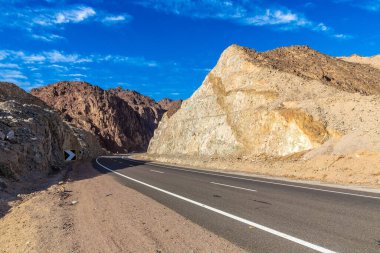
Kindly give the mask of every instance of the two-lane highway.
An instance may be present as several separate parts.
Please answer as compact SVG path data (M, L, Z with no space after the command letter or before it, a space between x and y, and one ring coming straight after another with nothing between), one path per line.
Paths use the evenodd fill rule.
M380 194L327 187L283 181L197 170L193 170L132 160L125 157L101 157L96 160L97 167L104 172L113 173L119 182L140 192L171 208L185 217L251 252L380 252ZM195 241L203 238L194 238Z

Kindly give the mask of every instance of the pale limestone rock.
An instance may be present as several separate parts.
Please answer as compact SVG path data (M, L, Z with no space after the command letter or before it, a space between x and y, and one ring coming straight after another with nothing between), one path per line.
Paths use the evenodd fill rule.
M377 55L369 57L365 57L357 55L351 55L353 56L345 57L339 57L339 59L349 62L362 64L366 64L378 69L380 69L380 55Z
M365 77L363 82L354 76L343 78L352 72L360 76L374 70L365 66L361 69L344 62L304 47L284 48L285 58L289 54L293 57L282 65L278 63L283 51L277 51L280 56L271 66L271 52L265 55L234 45L222 54L216 66L207 76L202 85L188 100L184 101L180 109L170 118L164 116L149 145L148 153L152 154L232 157L267 156L274 157L290 155L313 150L316 155L318 150L323 153L337 153L352 152L349 143L356 142L355 150L364 149L373 149L380 150L380 135L375 133L379 125L380 100L378 95L365 96L352 92L357 91L364 94L379 94L380 81L376 78ZM357 141L360 135L349 135L348 140L340 138L351 133L353 128L362 133L370 133L371 145ZM317 69L321 63L309 64L308 69L302 70L304 64L296 61L306 61L315 56L317 61L323 62L321 69ZM373 74L380 76L379 71ZM298 59L300 54L304 59ZM351 71L351 66L356 71Z

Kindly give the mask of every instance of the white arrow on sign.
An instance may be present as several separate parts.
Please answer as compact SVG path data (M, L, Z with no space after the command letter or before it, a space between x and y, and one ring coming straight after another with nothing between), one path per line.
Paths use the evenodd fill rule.
M65 150L65 153L68 155L65 155L65 159L66 161L70 161L74 159L76 156L76 154L72 151L74 150Z

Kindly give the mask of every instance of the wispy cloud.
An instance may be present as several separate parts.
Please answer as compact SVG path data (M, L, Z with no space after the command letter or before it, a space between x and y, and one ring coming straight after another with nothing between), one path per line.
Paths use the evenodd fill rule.
M361 1L349 0L335 0L334 2L336 3L349 4L354 7L356 7L373 12L377 12L380 11L380 0L365 0Z
M41 53L32 53L32 54L21 51L9 50L0 50L0 55L4 55L3 60L12 61L18 61L24 63L73 63L92 62L92 59L78 54L66 54L56 50L40 52Z
M56 6L46 7L36 6L30 7L25 3L26 7L20 8L16 7L15 3L11 1L5 2L6 1L0 3L3 7L0 16L0 28L6 27L20 30L25 32L33 39L49 42L63 39L63 37L58 34L68 24L76 24L88 22L96 22L101 24L110 25L126 23L130 22L132 18L129 14L123 13L112 13L102 10L97 10L91 6L83 5L71 5L64 7Z
M155 68L160 66L156 61L147 59L141 56L135 56L115 55L87 54L69 53L62 51L55 50L38 52L29 52L18 50L0 50L0 81L6 81L15 83L26 89L33 87L42 85L41 80L52 80L67 79L76 80L96 76L100 73L94 73L94 69L102 69L123 68L130 67L143 69L144 68Z
M233 1L225 0L221 1L209 0L200 0L196 1L192 0L143 0L136 3L159 11L161 11L177 15L203 19L217 19L230 21L241 25L258 26L273 26L278 27L283 30L293 30L299 28L305 28L316 31L325 32L332 29L327 27L327 25L320 27L320 23L312 21L306 18L304 14L293 11L283 6L266 4L262 1L251 1L241 0Z
M104 56L98 55L97 56L93 56L97 61L101 61L119 63L125 63L131 65L139 66L152 67L157 67L158 65L158 63L157 62L152 60L148 60L143 57L133 57L117 55L108 55Z
M31 35L31 36L33 39L40 40L48 42L50 42L58 40L64 39L64 37L54 34L48 34L50 33L44 35L32 34Z
M87 77L87 75L76 73L74 74L66 74L66 76L73 77L77 77L78 78L83 77Z
M342 39L351 39L354 37L352 35L340 34L335 34L333 35L335 38Z
M130 21L131 19L132 21L132 16L131 16L128 14L123 14L119 15L112 15L106 16L100 20L104 24L110 24L125 23Z
M0 80L1 80L14 83L18 83L27 79L28 79L22 72L18 70L0 69Z
M18 69L20 68L18 64L10 63L0 63L0 69L5 69L3 68L10 69Z

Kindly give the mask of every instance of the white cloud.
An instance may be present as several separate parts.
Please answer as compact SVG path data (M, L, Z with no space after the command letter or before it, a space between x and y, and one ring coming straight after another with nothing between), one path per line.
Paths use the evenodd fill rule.
M58 35L52 34L39 35L37 34L32 34L31 36L33 39L40 40L44 41L49 42L53 41L58 40L64 39L64 37Z
M0 63L0 68L15 69L20 69L19 65L18 64L10 63Z
M62 66L57 64L52 64L47 67L55 69L62 71L68 71L68 68L66 66Z
M133 57L117 55L111 55L101 56L99 55L94 58L98 61L102 61L120 63L125 63L131 65L137 66L156 67L158 66L158 63L156 61L148 60L143 57Z
M54 63L60 62L63 63L75 63L92 62L92 59L76 54L64 54L56 50L48 52L44 52L42 53L46 58L49 62Z
M0 28L4 27L16 29L22 31L34 39L49 42L53 42L64 38L60 35L58 35L67 24L78 24L86 22L96 22L101 24L110 25L118 23L126 23L133 19L131 16L125 13L112 13L102 10L95 10L93 7L85 5L69 5L63 8L58 5L49 8L43 7L30 7L26 6L22 8L13 3L8 2L1 5L4 5L0 17Z
M203 18L227 20L239 24L255 26L276 26L281 27L282 30L292 30L300 27L307 28L311 30L323 32L328 30L327 26L316 29L319 23L316 23L309 20L301 13L297 13L283 6L271 6L267 4L265 5L264 1L254 1L240 0L232 1L224 0L220 1L210 0L200 0L196 1L190 0L142 0L137 2L137 3L146 7L151 8L168 13L196 18Z
M127 14L123 14L121 15L116 15L106 16L101 20L104 24L108 24L123 23L128 22L133 18L129 15Z
M57 24L72 23L78 23L83 21L90 17L95 15L96 13L94 9L90 7L84 6L80 6L75 8L61 11L55 14L55 20L52 21Z
M317 31L321 31L325 32L329 30L331 28L327 27L324 23L318 23L320 24L316 25L314 29Z
M262 26L265 25L279 25L295 23L296 24L300 24L302 27L305 23L306 25L305 21L296 14L293 13L289 11L273 10L267 9L263 15L259 15L252 17L247 18L245 19L245 23L252 25Z
M0 55L5 55L5 60L10 60L19 61L25 63L78 63L91 62L94 60L90 57L86 57L78 54L66 54L62 52L56 50L48 51L40 52L42 53L29 54L22 51L6 50L0 50Z
M334 34L333 37L340 39L352 39L353 37L354 36L343 34Z
M75 74L68 74L65 76L74 77L87 77L87 75L77 73Z
M0 80L8 82L17 83L19 83L25 81L27 78L23 73L18 70L1 70L0 73Z
M348 4L354 7L357 7L366 10L374 12L380 11L380 0L365 0L361 1L347 0L336 0L333 2L337 3Z

